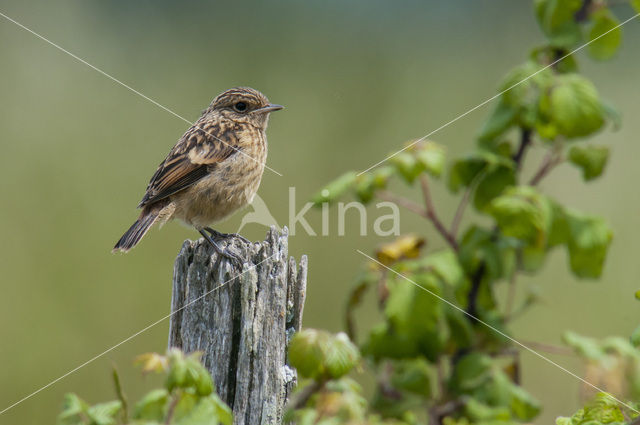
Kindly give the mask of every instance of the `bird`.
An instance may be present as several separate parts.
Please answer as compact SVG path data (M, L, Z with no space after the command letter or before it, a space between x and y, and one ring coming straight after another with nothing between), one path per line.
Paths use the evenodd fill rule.
M177 219L196 229L219 255L241 263L239 256L228 249L222 249L216 241L238 234L225 234L212 229L211 225L222 220L252 201L258 189L264 171L267 154L267 141L266 132L270 113L284 108L280 105L272 104L264 94L249 87L236 87L225 91L214 98L210 105L178 141L154 173L138 206L142 210L137 220L116 243L112 252L127 252L139 242L154 224L161 225L173 219Z

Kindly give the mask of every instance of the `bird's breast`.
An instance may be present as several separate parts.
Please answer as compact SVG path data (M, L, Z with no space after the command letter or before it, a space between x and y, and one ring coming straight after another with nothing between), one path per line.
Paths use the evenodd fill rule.
M176 196L175 200L177 207L175 216L196 227L203 227L224 219L237 210L243 207L252 201L259 187L264 168L267 155L266 137L263 132L247 132L238 138L237 151L224 160L211 166L209 174L193 186Z

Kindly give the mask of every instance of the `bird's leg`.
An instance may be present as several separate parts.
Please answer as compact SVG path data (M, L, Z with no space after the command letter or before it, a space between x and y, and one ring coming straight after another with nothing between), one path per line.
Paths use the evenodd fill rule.
M238 238L249 244L252 242L237 233L222 233L215 230L209 227L206 227L202 230L205 230L211 234L214 238L219 239L224 239L232 237Z
M212 239L210 235L205 232L204 229L198 229L199 233L203 236L206 241L210 243L216 252L220 255L225 257L241 267L244 262L240 256L233 252L227 247L223 249Z

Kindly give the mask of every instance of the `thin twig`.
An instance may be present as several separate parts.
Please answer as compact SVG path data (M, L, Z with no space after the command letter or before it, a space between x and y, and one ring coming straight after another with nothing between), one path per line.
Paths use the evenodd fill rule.
M555 149L546 154L543 160L539 169L532 178L529 183L530 186L536 186L552 169L563 161L563 160Z
M428 183L426 180L426 176L422 176L421 181L423 193L425 200L426 209L412 200L395 194L395 193L385 190L380 190L376 192L376 196L380 199L398 204L406 209L430 220L436 229L447 242L451 245L454 250L458 251L458 246L454 236L449 233L436 215L430 195L428 187Z
M534 349L537 351L541 351L553 354L556 354L572 356L575 355L574 351L570 348L546 343L542 343L533 341L527 341L521 340L522 343L530 348Z
M465 209L468 204L471 194L485 174L486 166L485 169L481 170L473 179L467 188L456 210L451 226L450 234L454 239L457 238L458 229L464 213ZM516 165L516 171L520 170L527 148L531 145L533 132L529 129L522 129L521 134L521 138L518 150L513 156L512 158Z
M126 424L129 422L128 413L128 405L127 400L122 389L118 371L114 363L112 367L112 375L114 383L116 394L122 405L122 409L123 423Z
M423 217L427 217L426 212L422 206L407 198L402 197L391 192L386 190L381 190L376 192L377 197L383 200L395 203Z
M313 381L295 394L288 404L286 410L296 410L304 407L313 394L321 390L325 386L325 381Z
M165 423L166 424L170 424L174 414L176 406L180 400L180 395L179 393L175 393L169 405L166 416Z
M458 252L458 245L454 236L450 233L447 230L438 217L435 210L431 196L428 180L426 175L423 174L420 179L424 199L426 208L426 217L431 220L434 226L445 240L449 243L454 250Z
M519 147L516 153L512 158L516 165L516 170L520 170L526 151L532 141L532 130L523 128L521 131L521 137Z
M479 294L479 290L486 270L486 262L482 261L479 265L472 277L471 282L471 287L468 294L468 300L466 312L468 313L468 316L473 323L477 322L476 318L478 314L477 309L477 298Z
M465 209L468 204L473 187L473 182L465 191L456 210L450 229L450 234L456 239L458 231Z
M469 202L471 195L485 175L488 167L488 163L481 171L477 173L468 186L463 195L456 209L452 223L449 232L454 239L457 239L457 234L466 208Z

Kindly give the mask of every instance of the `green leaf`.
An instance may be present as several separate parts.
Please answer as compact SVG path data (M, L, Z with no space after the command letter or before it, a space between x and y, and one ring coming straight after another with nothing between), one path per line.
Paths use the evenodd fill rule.
M197 395L204 396L211 394L213 392L214 388L213 380L209 373L200 362L201 353L197 352L188 356L185 361L187 368L187 385L195 388Z
M432 141L426 141L426 142L414 145L414 154L417 160L428 173L435 177L440 177L444 169L445 160L446 156L444 147Z
M147 394L134 406L133 419L143 419L148 420L163 421L165 415L169 393L166 389L157 389L151 391Z
M397 172L393 166L383 166L360 175L356 177L355 190L356 188L356 194L359 200L364 203L370 202L373 198L376 190L383 189L387 186L389 179Z
M405 330L412 335L417 335L434 330L442 309L440 302L432 293L440 295L441 290L438 280L433 274L428 272L411 275L411 279L422 288L428 289L431 293L426 292L413 284L401 278L393 279L389 287L389 295L385 307L385 314L391 322L399 329Z
M450 335L449 342L453 345L455 349L469 347L472 343L474 335L473 329L470 322L467 317L457 310L451 309L446 309L445 313Z
M486 162L477 157L469 156L469 157L458 160L454 163L450 171L448 187L455 193L462 187L466 187L469 186L476 176L485 170Z
M415 284L399 278L391 278L388 283L389 294L386 300L384 312L386 321L374 327L363 347L363 352L377 360L383 357L392 358L413 357L421 354L430 360L434 360L444 345L444 335L438 328L442 314L442 303L432 294L441 294L441 281L435 273L430 271L425 271L408 275ZM427 289L429 293L417 286Z
M582 146L576 145L571 148L569 152L569 161L581 169L585 181L593 180L601 175L606 165L609 155L609 150L607 147L589 146Z
M617 51L621 43L622 35L621 28L616 28L620 23L613 14L607 9L600 9L591 15L593 25L589 33L589 41L591 42L588 46L589 52L592 57L598 60L606 60L611 58Z
M633 8L634 8L637 13L640 13L640 0L631 0L630 3Z
M427 398L431 397L431 381L432 369L428 362L423 358L416 358L393 363L393 373L391 378L391 382L394 388L417 394Z
M362 347L362 351L364 355L371 356L376 362L383 358L396 359L401 359L410 357L414 357L420 354L417 342L413 336L404 331L399 331L392 325L388 322L383 322L374 326L369 333L368 337Z
M337 379L350 372L360 360L360 354L357 348L349 339L345 333L341 332L332 338L325 351L325 368L328 374L331 379Z
M576 74L564 74L556 77L556 83L548 99L548 118L560 134L568 138L575 138L584 137L597 131L604 125L604 110L595 87L588 79ZM546 108L542 99L541 109L545 112Z
M487 424L492 424L496 425L501 424L508 424L512 423L509 410L505 407L494 407L481 402L473 398L469 398L464 405L464 409L467 416L476 423Z
M524 186L517 186L509 189L502 195L492 201L488 208L488 213L493 217L505 236L516 238L536 246L544 246L548 230L551 224L551 206L547 200L532 187Z
M570 232L570 238L568 246L570 264L571 268L575 275L581 278L597 278L601 275L609 246L613 237L613 233L606 223L601 217L589 216L572 211L567 211L566 216Z
M169 369L165 385L168 391L171 391L175 388L187 387L187 366L184 357L181 352L176 350L169 354Z
M223 425L233 425L233 415L232 411L229 406L220 399L217 394L213 393L207 397L209 403L213 405L215 413L217 416L219 423Z
M359 362L360 358L358 350L343 332L334 336L325 331L321 331L313 329L306 329L297 333L292 339L289 345L289 360L292 366L296 368L302 377L316 379L314 380L336 379L346 374Z
M323 374L324 370L323 368L324 354L323 346L329 343L330 335L327 331L320 331L313 329L304 329L294 335L288 347L289 360L291 364L303 378L319 379Z
M570 47L581 41L581 34L579 26L574 19L574 15L580 8L582 4L581 0L535 0L535 6L536 16L543 31L549 38L552 44L557 47Z
M586 337L582 336L568 330L563 336L563 340L566 344L574 349L578 354L591 360L600 360L605 354L603 350L594 338Z
M631 335L630 340L631 344L636 348L640 348L640 325L635 328L635 329Z
M514 164L512 160L485 150L479 150L471 154L454 162L450 172L448 185L453 192L457 192L462 187L468 187L477 180L478 185L482 185L482 180L495 173L499 173L491 179L481 191L480 198L473 204L482 205L491 194L497 192L502 185L500 180L510 181L509 172L504 170L514 170Z
M552 214L551 228L550 229L547 241L547 245L549 248L561 245L568 244L570 239L570 230L565 210L561 205L554 201L550 201Z
M509 381L510 387L510 409L516 417L523 421L531 421L540 413L541 409L540 403L521 387L518 386Z
M548 87L551 83L553 78L553 72L539 63L530 60L513 69L505 78L498 91L507 91L503 94L504 102L513 107L519 108L533 102L536 102L541 89Z
M122 403L118 400L97 404L89 408L87 412L88 417L92 420L92 425L112 425L116 423L116 416L118 412L122 409Z
M432 268L435 274L445 283L454 287L459 285L464 278L464 270L463 270L455 252L449 249L445 249L430 254L420 261L420 266L427 268Z
M493 169L487 172L480 181L475 191L473 200L475 208L479 211L485 211L490 202L497 197L502 194L507 187L515 185L516 181L515 171L513 167L507 166L502 166Z
M588 404L584 409L584 418L582 423L586 425L597 424L621 424L625 422L625 418L620 408L618 403L605 393L598 393L595 400Z
M543 45L545 46L533 48L530 54L531 60L536 64L541 67L545 64L555 63L552 69L546 67L546 71L548 72L546 81L550 83L552 81L554 73L562 74L569 73L573 73L577 72L579 68L575 55L569 55L569 50L565 48L560 48L550 45Z
M401 176L409 184L413 183L416 178L424 169L422 163L413 155L409 152L405 150L390 158L390 162L394 165Z
M354 185L357 175L355 172L347 172L334 180L328 184L311 199L315 206L320 206L326 202L332 202L342 195Z
M59 425L71 425L84 424L83 415L85 415L89 408L89 405L75 394L71 393L64 394L62 409L62 411L59 415L56 423Z
M490 281L510 276L514 269L516 261L515 251L516 245L515 240L497 235L493 231L481 228L477 226L472 226L463 236L460 246L460 262L469 276L476 272L480 264L484 264L486 271L487 279Z
M484 385L491 379L492 373L492 362L491 358L483 354L477 353L471 353L461 358L455 366L451 379L451 386L454 393L461 394L467 394Z
M232 424L230 416L232 414L228 408L221 410L221 403L217 396L211 396L200 398L192 394L184 393L183 394L175 409L172 424L177 425L218 425L221 423L228 425Z
M527 245L522 248L521 253L521 265L523 270L529 273L535 272L543 266L546 259L547 249L543 246L537 246Z
M491 114L484 124L478 136L479 141L486 142L494 139L505 133L511 126L515 124L518 110L502 99L496 106Z

